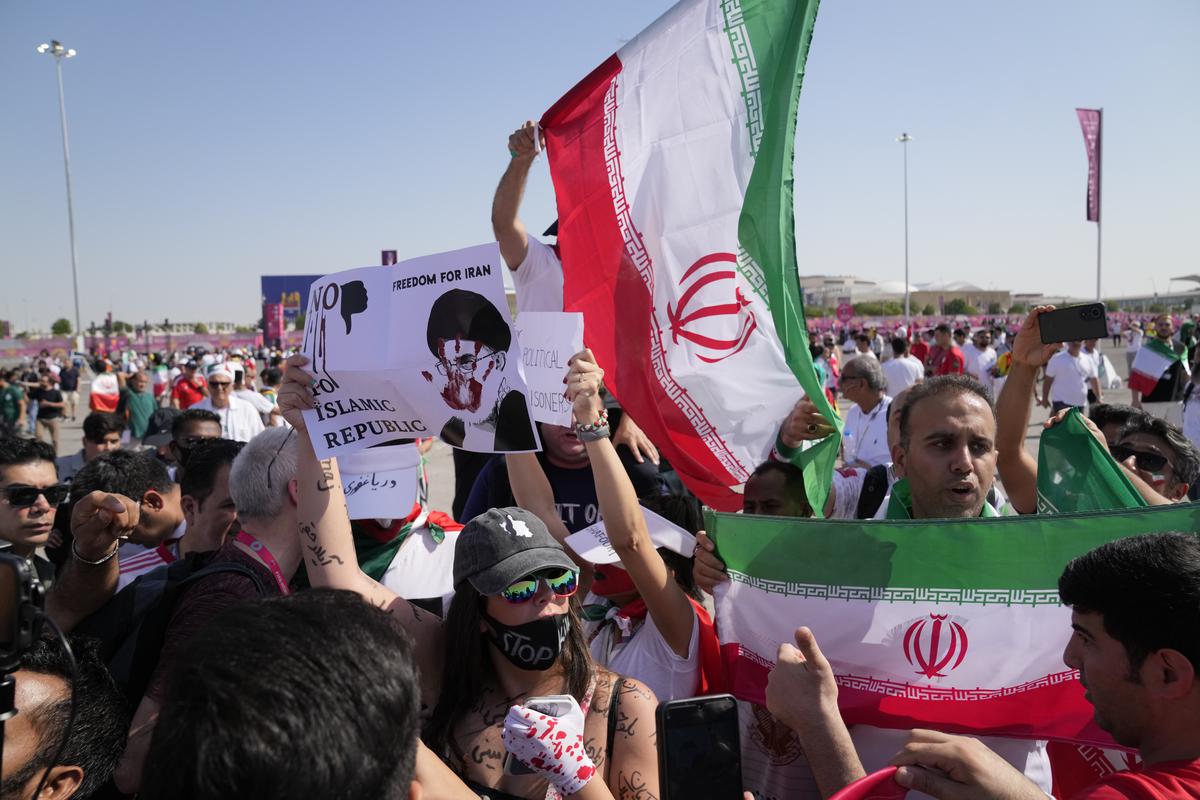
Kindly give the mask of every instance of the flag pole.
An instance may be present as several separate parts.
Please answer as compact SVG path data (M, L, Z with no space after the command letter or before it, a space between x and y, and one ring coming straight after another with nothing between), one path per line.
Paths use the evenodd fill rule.
M1096 301L1101 302L1101 269L1102 259L1101 236L1102 215L1101 211L1102 201L1101 183L1102 177L1103 107L1098 109L1098 124L1096 144L1097 168L1097 196L1096 200L1097 206L1097 265L1096 288Z

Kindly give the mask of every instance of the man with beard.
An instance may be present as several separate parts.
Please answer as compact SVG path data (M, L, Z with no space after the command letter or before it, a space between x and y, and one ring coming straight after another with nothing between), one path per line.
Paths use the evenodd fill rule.
M509 389L503 373L512 339L509 326L498 310L482 294L453 288L441 295L432 305L427 326L427 344L436 361L435 370L444 381L440 392L442 399L453 414L441 431L442 439L452 445L478 451L528 451L536 449L537 444L523 393ZM425 370L421 375L431 383L435 380L431 372Z

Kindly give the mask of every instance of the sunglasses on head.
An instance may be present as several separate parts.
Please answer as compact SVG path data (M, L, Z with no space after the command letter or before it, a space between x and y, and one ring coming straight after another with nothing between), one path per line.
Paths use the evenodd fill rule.
M1109 449L1112 455L1119 462L1124 462L1131 456L1135 457L1135 463L1138 469L1148 472L1159 472L1169 463L1168 459L1160 454L1135 450L1125 445L1114 445Z
M57 506L65 502L69 494L69 484L59 483L45 488L26 486L8 486L3 489L8 502L12 507L23 508L33 506L37 501L39 496L44 496L50 506Z
M577 575L572 569L563 570L555 568L534 573L511 584L500 593L501 597L509 603L518 604L526 602L537 594L539 581L544 581L549 589L558 596L569 596L575 593L578 587Z

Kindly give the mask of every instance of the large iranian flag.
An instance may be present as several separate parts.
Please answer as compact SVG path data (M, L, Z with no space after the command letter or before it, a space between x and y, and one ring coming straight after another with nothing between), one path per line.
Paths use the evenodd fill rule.
M817 8L816 0L683 0L582 80L541 118L559 210L558 232L565 274L564 307L585 314L585 340L605 369L607 386L662 450L692 490L714 508L729 509L741 506L735 489L768 454L780 423L800 396L807 394L834 420L812 367L801 303L794 240L792 173L797 103ZM833 436L800 455L812 505L820 512L829 485L839 437Z
M1063 665L1062 651L1070 635L1070 611L1059 603L1056 583L1067 561L1111 539L1140 533L1200 530L1200 509L1189 504L1120 511L969 520L872 522L791 519L715 514L707 521L732 580L718 591L716 621L733 693L742 699L763 705L767 677L780 642L792 642L795 627L809 625L836 672L841 710L847 723L893 728L930 727L950 732L1055 740L1095 746L1112 746L1111 739L1097 727L1075 672Z
M1175 352L1172 346L1158 338L1147 337L1145 344L1139 349L1132 364L1128 384L1130 389L1144 395L1153 392L1158 382L1174 363L1183 360L1183 354Z

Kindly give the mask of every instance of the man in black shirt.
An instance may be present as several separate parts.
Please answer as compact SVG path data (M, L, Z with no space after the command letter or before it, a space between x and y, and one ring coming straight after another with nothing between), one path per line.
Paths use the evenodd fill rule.
M48 585L54 577L54 566L36 553L37 548L46 544L52 531L57 506L66 500L68 489L58 481L53 448L45 442L14 437L0 438L0 547L30 560L43 583Z
M45 432L57 454L59 443L59 426L65 404L62 393L57 389L50 373L46 372L40 376L38 388L32 391L31 396L38 402L37 417L37 432L39 439Z
M79 400L79 369L74 362L59 371L59 387L63 394L67 404L67 412L72 422L76 420L76 411Z

